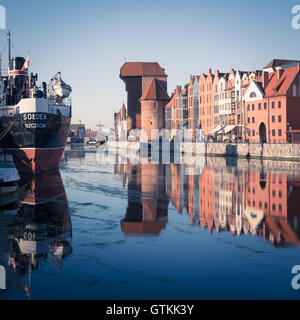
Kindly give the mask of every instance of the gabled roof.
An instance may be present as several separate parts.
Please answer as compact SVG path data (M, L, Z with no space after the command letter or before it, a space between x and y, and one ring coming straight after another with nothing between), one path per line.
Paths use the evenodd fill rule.
M175 91L173 95L172 95L171 99L167 105L166 104L166 108L173 106L174 106L175 102L175 99L177 95Z
M150 83L148 87L144 92L140 100L156 100L169 101L170 99L169 95L168 94L157 79L153 79Z
M282 65L283 64L285 64L291 62L298 62L297 60L293 60L281 59L274 59L268 63L263 69L275 68Z
M269 79L267 84L265 88L264 87L265 92L265 96L276 96L285 95L289 89L299 71L298 67L294 67L296 68L292 68L284 70L283 70L281 75L279 79L278 78L278 72L275 72L269 73ZM259 80L260 83L262 83L262 75Z
M254 80L248 85L248 86L247 90L244 96L248 101L249 97L251 99L251 98L250 93L254 91L255 92L259 94L254 98L252 98L252 100L259 100L263 98L265 93L262 87L262 83L258 82Z
M127 62L122 66L120 76L123 77L128 77L147 76L167 76L164 70L160 66L157 62Z

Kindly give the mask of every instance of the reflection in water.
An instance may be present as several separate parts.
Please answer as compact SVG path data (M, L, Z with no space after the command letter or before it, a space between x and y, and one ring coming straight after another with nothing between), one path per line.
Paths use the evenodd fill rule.
M39 269L40 263L46 262L48 257L50 262L56 269L61 270L63 260L72 253L71 239L72 235L72 228L68 202L59 170L46 173L40 176L32 177L27 179L23 177L21 181L22 196L17 213L13 218L8 228L8 237L10 241L10 245L8 257L8 264L9 268L21 276L27 274L29 275L28 284L23 283L23 289L30 298L31 286L31 272Z
M128 205L125 217L121 222L122 231L127 234L148 234L157 235L164 229L168 218L168 206L169 202L166 195L163 178L165 174L165 169L164 165L148 164L146 165L128 166L121 165L115 169L122 174L123 184L127 179L128 189Z
M85 150L82 148L83 149L71 147L66 147L62 158L62 161L66 163L69 161L73 159L77 159L84 160L86 155Z
M218 233L226 231L236 235L250 234L263 237L275 246L295 245L300 247L300 213L298 209L300 205L300 174L290 168L280 170L276 169L277 163L270 161L266 162L217 158L208 158L198 166L175 165L141 164L137 165L125 164L117 164L114 171L120 175L124 186L128 187L128 205L125 217L121 223L122 231L128 234L154 234L158 235L165 226L168 219L168 210L169 198L179 215L186 211L190 218L191 225L198 226L209 231Z

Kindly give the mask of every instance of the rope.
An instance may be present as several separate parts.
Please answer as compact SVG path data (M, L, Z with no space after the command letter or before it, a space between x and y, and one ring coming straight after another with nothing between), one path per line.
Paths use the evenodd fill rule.
M5 137L11 130L17 121L18 119L16 118L10 126L0 134L0 141L4 139Z

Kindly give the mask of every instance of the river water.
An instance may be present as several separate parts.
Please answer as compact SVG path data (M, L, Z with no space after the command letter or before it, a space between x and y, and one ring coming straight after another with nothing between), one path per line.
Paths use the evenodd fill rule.
M68 149L65 153L59 171L54 171L33 179L23 176L18 194L2 197L0 203L0 266L0 284L4 272L6 276L6 290L0 290L0 299L217 299L299 299L298 283L292 271L293 267L300 264L300 167L299 163L217 158L199 158L196 164L183 165L151 163L135 164L119 162L117 155L115 164L99 164L94 150Z

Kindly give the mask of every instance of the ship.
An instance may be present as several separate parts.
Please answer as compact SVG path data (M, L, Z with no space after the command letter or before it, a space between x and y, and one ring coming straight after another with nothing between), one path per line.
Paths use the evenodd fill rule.
M104 133L102 130L102 129L104 126L100 121L100 123L100 124L96 126L100 128L99 129L96 137L96 144L97 146L101 146L107 142L108 138Z
M44 81L40 87L37 83L39 75L31 73L30 68L30 56L26 59L23 57L11 57L11 35L8 31L8 71L6 75L1 74L0 81L0 151L12 154L16 166L19 172L25 172L33 175L40 174L46 171L58 168L66 143L69 132L72 113L72 101L70 96L73 89L62 80L60 72L56 73L51 79L48 84Z
M88 143L89 146L96 146L97 143L96 138L92 137L90 137Z

